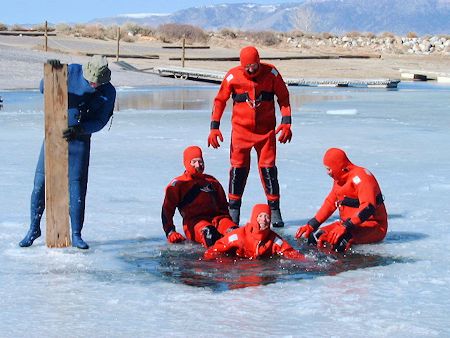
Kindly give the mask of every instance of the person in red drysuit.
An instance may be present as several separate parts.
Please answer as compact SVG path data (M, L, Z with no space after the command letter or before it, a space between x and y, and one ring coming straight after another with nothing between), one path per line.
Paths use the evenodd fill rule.
M327 242L337 251L344 252L349 249L352 244L365 244L379 242L385 238L388 226L387 213L380 188L376 179L370 171L362 167L354 165L343 150L336 148L329 148L324 155L323 162L328 174L334 181L332 189L324 201L321 207L313 218L308 221L306 225L301 226L296 233L295 238L306 237L308 241L321 247ZM320 227L334 212L338 207L340 220L325 226Z
M188 239L200 243L206 247L211 246L217 239L222 237L228 231L238 226L232 221L228 211L228 205L225 193L220 183L212 176L203 173L204 169L204 163L201 149L196 146L190 146L185 149L183 155L183 159L185 170L184 174L173 179L166 188L165 192L165 196L162 208L162 222L165 233L169 242L172 243L182 242L186 239L183 235L177 232L173 220L174 214L177 207L182 217L184 233Z
M271 208L266 204L256 204L253 208L250 220L245 226L234 230L230 232L220 239L212 246L205 251L203 258L209 260L217 258L224 254L234 255L239 257L252 259L261 258L265 258L277 255L290 259L301 260L306 260L305 256L293 248L288 242L284 240L276 233L270 229L271 215Z
M276 154L276 140L275 135L282 132L278 139L281 143L290 142L292 137L291 126L291 112L288 89L281 75L273 65L260 62L259 54L256 48L251 45L242 49L240 53L240 66L235 67L228 71L215 98L211 119L210 133L208 139L208 146L215 148L220 147L219 140L223 142L223 137L219 128L221 119L228 99L231 94L233 101L230 158L231 165L229 181L229 203L230 215L235 223L239 224L241 201L250 168L250 154L252 147L257 151L259 171L261 179L269 205L272 211L272 224L275 228L284 226L280 211L279 201L280 197L277 169L275 164ZM281 123L275 131L276 122L274 98L276 95L281 113Z

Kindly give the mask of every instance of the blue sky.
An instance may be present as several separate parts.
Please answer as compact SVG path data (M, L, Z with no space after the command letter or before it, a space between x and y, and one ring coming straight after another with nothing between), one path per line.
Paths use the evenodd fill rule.
M296 2L295 0L255 0L251 1L239 0L235 1L231 0L204 1L200 0L122 0L74 0L70 1L52 0L15 0L3 2L0 9L0 23L9 24L34 24L46 21L53 23L79 23L87 22L93 19L128 13L170 13L185 8L191 7L225 3L246 3L269 4L279 3Z

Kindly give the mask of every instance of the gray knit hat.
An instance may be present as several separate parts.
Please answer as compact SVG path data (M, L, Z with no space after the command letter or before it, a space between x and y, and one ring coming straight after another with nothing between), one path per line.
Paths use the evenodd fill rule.
M85 78L87 81L99 84L105 84L111 80L111 72L108 66L107 57L100 55L94 55L87 63L82 65L84 79Z

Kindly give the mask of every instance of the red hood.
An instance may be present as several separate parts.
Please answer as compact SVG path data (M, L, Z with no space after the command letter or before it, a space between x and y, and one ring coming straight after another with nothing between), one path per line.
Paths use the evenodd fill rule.
M183 155L183 161L186 172L190 174L192 176L198 175L197 171L195 169L190 163L192 159L197 158L203 158L201 148L197 146L189 146L184 150Z
M345 181L349 171L353 166L352 162L348 158L345 152L338 148L329 148L326 152L323 158L323 164L327 167L331 169L331 177L341 186Z
M240 61L241 65L244 70L244 74L249 77L252 78L256 77L260 72L261 70L260 59L258 51L254 46L248 46L243 48L242 48L240 52ZM246 71L245 70L245 66L249 65L250 64L258 64L259 66L259 70L254 73L250 74Z
M265 239L270 232L270 225L267 229L263 230L260 230L260 227L257 221L257 219L258 215L262 213L267 213L271 218L271 211L268 205L266 204L257 204L253 207L251 216L250 221L247 225L252 235L252 237L258 240L261 240Z

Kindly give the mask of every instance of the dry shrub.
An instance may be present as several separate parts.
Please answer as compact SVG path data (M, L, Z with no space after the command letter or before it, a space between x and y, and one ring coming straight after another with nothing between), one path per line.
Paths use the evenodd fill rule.
M32 27L32 30L39 31L45 31L45 24L37 24ZM47 26L47 30L48 32L52 32L55 31L55 27L48 25Z
M16 24L15 24L11 26L10 30L13 31L27 31L30 29L28 29L23 26Z
M357 38L363 35L360 32L356 31L352 31L347 33L346 32L346 36L352 38Z
M8 28L5 24L1 23L0 24L0 31L7 31L8 29Z
M66 35L68 35L72 33L72 27L69 25L62 23L64 24L57 24L55 27L56 31L59 33Z
M406 37L412 39L412 38L416 38L418 37L416 33L414 32L408 32L406 35Z
M376 36L374 33L370 32L366 32L361 35L369 39L374 39Z
M104 28L104 34L106 39L115 40L117 39L117 32L118 26L114 25L111 25ZM121 28L120 35L122 38L124 35L124 33L122 29Z
M86 25L82 31L81 32L81 36L96 39L104 40L105 38L105 30L103 26L101 25Z
M220 32L219 32L221 36L226 37L233 39L236 39L237 37L237 33L227 28L223 28L225 29L220 30Z
M200 43L204 43L208 41L208 36L202 29L195 26L190 25L186 24L164 24L159 26L157 30L157 34L160 40L164 42L170 42L179 41L186 37L187 43L193 43L197 42Z
M328 32L324 32L320 34L320 37L323 39L330 39L335 37L334 35Z
M304 36L306 34L302 31L298 30L293 30L295 31L288 32L288 34L290 37L299 38Z
M151 36L151 37L155 36L155 30L152 28L148 26L140 26L136 24L132 23L127 23L122 26L121 30L126 31L124 32L129 32L134 36L138 35L143 36Z
M389 32L383 32L380 36L380 37L385 38L390 38L394 39L395 37L395 35L393 33Z
M267 46L273 46L278 44L282 41L281 40L274 32L270 31L260 31L256 32L248 32L245 34L248 39L259 44Z

